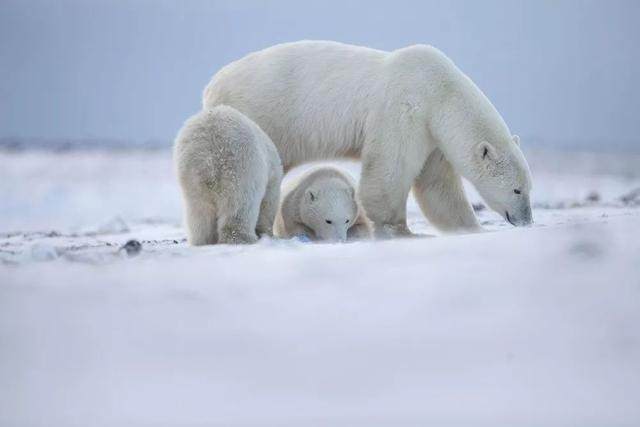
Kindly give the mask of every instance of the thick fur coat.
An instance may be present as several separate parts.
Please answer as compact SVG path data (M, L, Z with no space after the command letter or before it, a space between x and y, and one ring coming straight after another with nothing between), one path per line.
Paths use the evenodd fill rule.
M314 241L342 241L367 238L371 236L370 224L356 198L355 188L352 179L338 169L330 167L320 167L311 170L290 184L284 192L281 204L275 221L274 232L277 237L290 238L296 236L305 236Z
M528 224L532 221L529 197L531 181L528 165L517 143L500 115L478 87L441 52L431 46L417 45L389 52L325 41L305 41L279 45L251 54L221 69L205 89L203 99L204 108L226 103L239 110L256 122L272 139L281 157L285 171L298 164L314 160L345 157L360 158L363 165L359 191L360 199L379 237L409 234L406 222L406 200L412 188L424 214L434 226L444 231L477 231L480 227L464 192L461 177L468 179L478 190L489 206L514 225Z
M281 180L283 172L280 159L275 147L269 138L255 123L233 108L225 106L217 106L212 108L206 108L187 120L176 139L174 147L175 167L183 197L188 238L191 245L252 243L256 241L259 235L272 235L272 227L278 206Z

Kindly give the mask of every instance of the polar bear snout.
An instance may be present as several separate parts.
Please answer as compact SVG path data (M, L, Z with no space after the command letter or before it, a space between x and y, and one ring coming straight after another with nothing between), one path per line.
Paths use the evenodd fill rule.
M511 224L517 227L526 226L530 226L533 222L532 211L529 203L519 209L511 211L507 210L504 212L504 216L507 221Z
M343 243L347 241L347 227L323 227L322 229L316 230L316 234L319 240L326 241L326 242Z

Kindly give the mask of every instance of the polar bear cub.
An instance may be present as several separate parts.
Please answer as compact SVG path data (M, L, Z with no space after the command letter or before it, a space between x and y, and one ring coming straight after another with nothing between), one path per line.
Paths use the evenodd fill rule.
M295 181L286 190L277 215L274 230L276 237L288 238L303 235L314 241L326 240L331 241L344 241L350 239L371 237L371 226L355 196L355 190L353 182L350 178L338 169L330 167L319 167L311 170Z
M174 147L174 162L184 202L188 240L191 245L254 243L259 235L271 235L275 216L277 211L283 170L278 152L269 137L254 122L238 111L230 107L222 105L211 108L206 108L188 119L177 136Z

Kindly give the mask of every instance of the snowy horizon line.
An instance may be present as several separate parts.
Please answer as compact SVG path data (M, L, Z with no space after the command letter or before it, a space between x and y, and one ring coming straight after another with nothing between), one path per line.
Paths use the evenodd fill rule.
M30 137L0 136L0 150L7 151L27 151L31 150L50 151L97 150L103 149L110 150L143 149L151 150L167 148L173 146L173 139L153 138L143 139L128 139L105 137L56 137L52 138L42 137ZM640 141L609 141L604 143L597 141L584 141L550 140L542 138L530 137L520 135L526 147L538 150L550 150L564 152L576 152L595 153L602 152L615 154L619 153L640 154Z

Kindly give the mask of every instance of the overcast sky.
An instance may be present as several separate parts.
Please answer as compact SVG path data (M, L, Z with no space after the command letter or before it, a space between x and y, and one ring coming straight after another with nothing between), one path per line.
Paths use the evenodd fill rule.
M186 117L199 109L201 91L217 68L250 52L281 42L305 39L327 39L391 50L414 43L429 43L443 50L478 84L500 111L514 133L520 134L526 143L589 149L622 149L639 151L640 71L640 1L508 1L370 1L326 0L309 3L302 1L71 1L0 0L0 137L77 138L105 138L127 140L171 140Z

